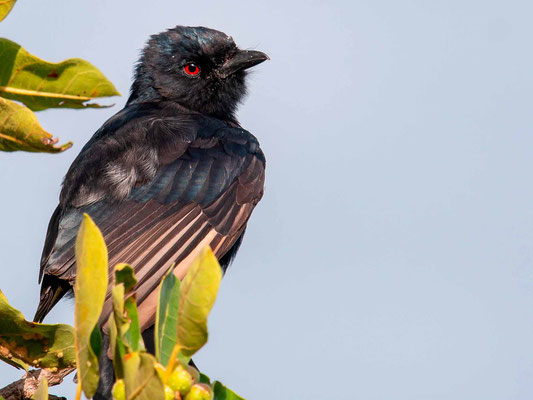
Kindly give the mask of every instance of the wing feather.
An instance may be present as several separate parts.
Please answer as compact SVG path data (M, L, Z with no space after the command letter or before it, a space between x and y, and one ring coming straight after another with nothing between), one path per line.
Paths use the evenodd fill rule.
M262 196L264 179L264 158L253 136L241 129L227 128L216 130L218 136L209 138L205 132L197 135L208 139L191 140L191 134L180 134L187 142L176 142L173 146L180 150L175 159L170 157L168 148L163 151L166 164L160 166L149 181L135 185L124 200L91 195L83 181L78 185L87 199L99 198L101 200L80 206L83 202L72 188L63 198L72 198L72 205L62 203L55 212L49 226L41 263L41 273L72 285L75 279L74 246L77 232L84 213L88 213L99 227L108 246L110 278L116 263L123 262L133 265L138 281L136 292L142 324L146 327L153 323L157 288L162 277L175 262L175 275L182 279L191 261L206 245L210 245L218 259L222 258L238 241L255 206ZM101 322L105 322L111 309L111 299L108 291ZM99 160L91 151L91 147L86 145L87 159ZM96 177L84 172L77 175L97 182ZM172 134L172 129L158 129L157 135ZM95 141L93 145L101 151L106 148ZM101 140L111 140L108 136L100 134ZM132 166L131 171L141 170L141 167ZM123 159L136 160L131 154ZM40 310L40 316L46 315L47 310ZM119 182L115 186L125 189ZM47 289L43 283L42 294ZM117 139L116 143L128 143Z

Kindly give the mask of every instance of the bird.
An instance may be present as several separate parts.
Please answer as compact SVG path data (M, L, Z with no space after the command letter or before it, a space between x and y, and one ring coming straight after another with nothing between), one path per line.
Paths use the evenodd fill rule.
M76 236L85 212L92 218L101 231L108 248L110 270L118 263L127 263L133 266L138 282L135 288L142 331L152 328L155 321L158 285L171 266L175 265L174 274L182 280L191 261L205 246L210 245L225 272L240 247L250 215L263 196L266 160L256 137L242 127L236 117L238 107L247 93L246 79L250 68L270 59L264 52L239 48L231 37L222 32L204 27L177 26L149 37L136 66L129 97L124 107L102 125L80 151L64 177L58 205L49 222L40 263L39 281L41 285L40 300L33 320L40 323L64 295L72 295L76 274L74 251ZM104 324L111 311L111 297L108 290L99 324Z

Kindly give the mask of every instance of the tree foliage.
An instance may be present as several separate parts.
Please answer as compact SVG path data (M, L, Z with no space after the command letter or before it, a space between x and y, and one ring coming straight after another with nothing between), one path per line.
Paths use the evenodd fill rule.
M140 329L134 288L137 282L132 267L126 264L118 264L114 269L114 277L111 291L113 310L105 327L110 335L110 350L117 381L114 390L116 400L214 399L219 400L242 399L218 381L211 383L209 378L188 365L191 357L207 343L207 317L215 301L222 275L222 269L210 248L206 247L193 261L182 283L175 277L171 268L162 281L159 288L155 340L157 349L155 356L146 352ZM56 369L70 368L76 363L78 370L78 399L82 391L89 398L94 395L99 382L98 363L101 352L108 350L101 347L100 328L97 324L101 314L108 285L107 249L101 232L88 215L85 215L76 240L76 253L77 277L75 289L75 326L38 324L26 321L21 313L10 306L0 292L0 358L12 365L24 368L28 365Z
M41 127L36 116L33 112L53 108L101 108L99 104L87 102L97 98L121 95L105 75L90 63L82 59L74 58L57 63L48 62L31 54L15 42L0 37L0 151L20 151L58 153L71 147L71 142L56 147L58 139L54 139L52 135ZM15 0L0 0L0 21L4 19L14 6Z

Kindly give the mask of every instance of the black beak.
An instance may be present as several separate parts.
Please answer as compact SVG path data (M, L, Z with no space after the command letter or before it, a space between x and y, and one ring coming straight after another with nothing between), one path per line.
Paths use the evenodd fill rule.
M226 61L222 66L219 71L221 77L225 78L234 73L238 71L247 69L261 63L266 60L269 60L269 57L264 53L259 51L247 50L239 50L234 56Z

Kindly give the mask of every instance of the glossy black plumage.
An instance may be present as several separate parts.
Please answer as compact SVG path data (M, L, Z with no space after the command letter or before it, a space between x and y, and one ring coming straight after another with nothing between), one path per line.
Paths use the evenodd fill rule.
M248 218L263 194L265 158L255 137L240 127L233 113L246 91L245 82L246 69L266 59L264 53L239 50L227 35L205 28L177 27L152 37L142 55L127 106L111 118L97 131L72 164L65 178L59 204L50 221L42 257L39 277L42 282L41 299L35 318L39 322L73 285L75 277L74 242L84 212L88 213L102 230L109 250L110 268L120 261L130 263L135 269L139 282L136 289L141 321L145 329L153 323L155 308L155 290L162 276L173 262L177 262L176 275L183 276L189 261L201 247L209 243L225 268L241 242ZM187 76L182 69L191 61L200 66L200 77ZM103 311L109 312L111 303L107 301Z

